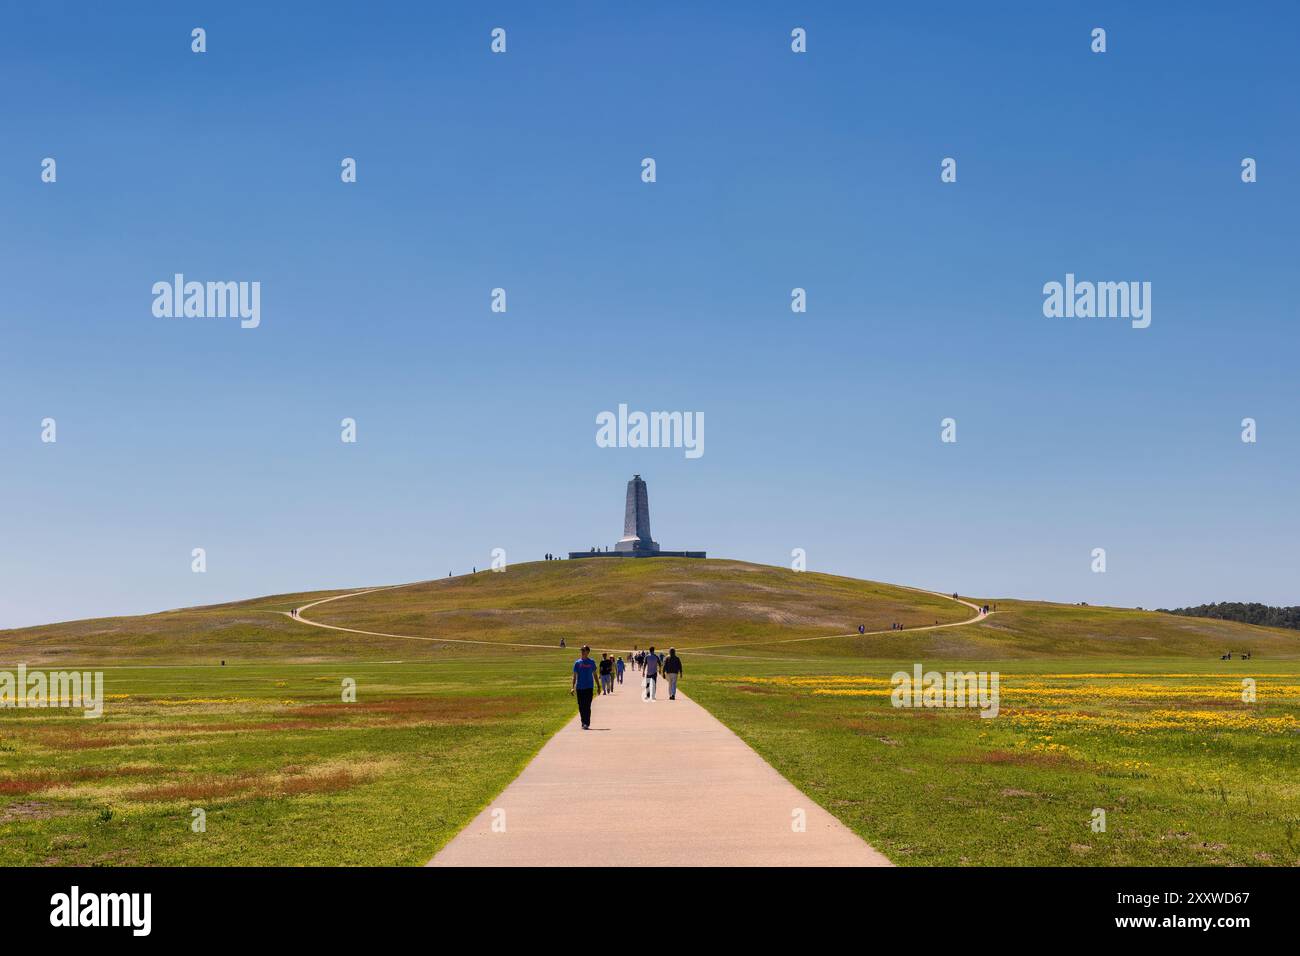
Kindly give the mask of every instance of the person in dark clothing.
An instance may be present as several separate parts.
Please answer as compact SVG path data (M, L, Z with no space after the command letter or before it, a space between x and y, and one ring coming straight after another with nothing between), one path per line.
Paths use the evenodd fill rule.
M676 654L675 648L670 648L666 659L663 663L663 672L667 678L669 694L669 700L675 700L675 696L678 679L682 675L683 671L681 659Z
M599 666L602 693L613 693L613 660L610 655L603 653Z
M597 664L590 656L590 646L584 644L581 649L581 657L573 664L573 676L570 693L576 695L582 730L590 729L592 700L594 694L598 692L596 682Z

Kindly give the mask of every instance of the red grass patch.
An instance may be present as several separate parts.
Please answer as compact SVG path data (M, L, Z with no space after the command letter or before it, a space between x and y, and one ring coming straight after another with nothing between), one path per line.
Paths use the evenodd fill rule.
M208 775L195 779L157 785L129 793L127 799L135 801L202 801L229 797L258 798L336 792L365 782L365 778L344 769L340 769L318 774L304 773L301 766L284 767L284 772L292 775L282 779L273 779L270 774L247 772L228 777Z
M339 770L328 774L293 777L281 782L280 793L289 796L311 793L336 792L355 785L361 781L346 770Z
M466 697L413 697L351 703L337 702L314 704L300 708L294 713L305 718L332 716L383 715L404 716L435 723L464 723L496 717L510 717L523 713L525 709L519 702L510 699Z
M1082 766L1082 762L1068 755L1057 753L999 750L993 750L972 756L957 758L957 762L963 763L1043 767L1054 768Z
M230 778L206 777L200 780L158 785L135 791L127 795L127 800L138 801L201 800L243 794L256 789L257 781L246 777Z
M22 794L68 786L82 782L105 779L145 775L157 772L149 768L124 766L109 768L83 768L60 773L48 771L35 772L0 778L0 794Z
M81 750L98 749L122 745L124 741L117 733L109 734L88 734L80 732L44 732L33 735L37 743L50 749L63 750Z
M320 720L292 719L257 722L232 722L186 725L182 728L168 728L180 733L240 733L254 731L280 731L321 729L326 724Z
M49 786L53 778L51 773L33 773L0 778L0 795L11 795L26 794L42 790Z

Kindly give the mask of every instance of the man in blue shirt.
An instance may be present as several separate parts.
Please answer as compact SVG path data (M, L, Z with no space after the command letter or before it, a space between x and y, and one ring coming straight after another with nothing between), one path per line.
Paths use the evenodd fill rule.
M597 664L590 656L590 646L585 644L581 647L581 657L573 664L573 675L570 693L576 695L582 729L589 730L591 719L591 704L596 685Z

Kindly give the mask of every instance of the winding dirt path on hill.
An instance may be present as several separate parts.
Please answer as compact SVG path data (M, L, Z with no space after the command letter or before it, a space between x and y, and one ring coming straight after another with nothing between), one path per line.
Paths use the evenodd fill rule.
M430 582L410 582L412 583L357 590L308 603L283 614L292 620L314 627L356 634L431 643L444 643L551 650L560 650L556 644L545 644L427 637L376 632L313 621L302 616L304 611L331 602L378 592L409 587ZM796 662L803 659L795 658L784 659L770 657L707 653L712 649L733 647L764 646L890 634L898 632L885 631L850 632L799 638L743 643L732 642L682 647L683 651L710 657ZM986 619L991 614L985 614L977 604L939 592L901 585L892 585L901 589L954 601L975 611L975 616L961 621L907 628L908 633L964 626ZM598 647L593 645L593 652L606 651L621 653L628 649L621 647ZM565 648L567 653L577 648Z
M931 596L938 596L970 608L976 612L974 616L964 620L940 624L911 627L905 629L905 633L911 633L964 626L984 620L995 612L984 613L980 605L950 595L902 585L890 585L897 588ZM767 641L756 641L739 644L735 642L705 645L686 648L693 653L709 648L755 646L767 646L775 644L787 644L829 640L848 637L862 637L898 633L894 631L868 631L861 633L855 631L847 633Z
M359 590L337 595L303 605L289 612L282 612L292 620L315 627L370 636L435 643L448 643L555 650L557 645L549 645L495 641L484 641L468 639L453 639L391 634L382 632L376 632L328 624L303 618L302 612L319 605L347 598L422 584L427 582L412 582L412 583Z

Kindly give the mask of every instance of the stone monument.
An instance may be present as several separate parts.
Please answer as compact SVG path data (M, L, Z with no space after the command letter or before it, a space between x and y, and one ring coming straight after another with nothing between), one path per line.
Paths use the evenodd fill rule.
M637 552L656 553L660 550L659 546L651 537L647 485L638 473L627 483L624 525L624 536L615 545L615 552Z
M625 504L623 537L617 542L612 550L570 551L569 559L604 558L684 557L691 558L706 558L706 551L662 551L658 543L651 538L647 484L637 473L627 484Z

